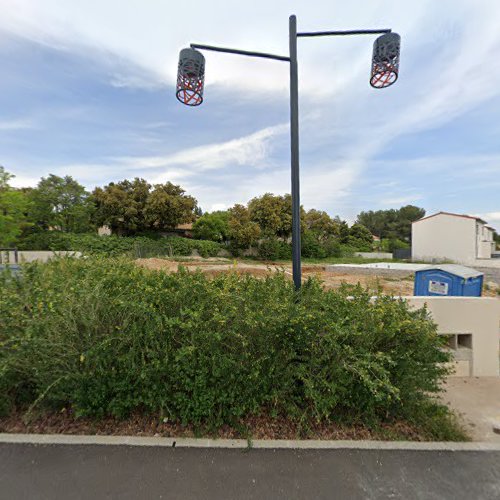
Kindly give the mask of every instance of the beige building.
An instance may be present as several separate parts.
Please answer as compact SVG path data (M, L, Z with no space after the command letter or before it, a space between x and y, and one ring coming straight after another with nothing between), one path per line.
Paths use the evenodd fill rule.
M499 376L499 338L500 300L493 297L454 297L421 296L417 297L403 297L412 308L420 308L426 305L433 320L438 326L438 333L446 337L448 341L448 347L454 358L453 365L456 376L495 377Z
M436 262L448 260L464 264L472 264L478 259L490 259L495 248L493 236L494 230L483 220L477 217L443 212L439 212L413 222L412 227L412 259Z

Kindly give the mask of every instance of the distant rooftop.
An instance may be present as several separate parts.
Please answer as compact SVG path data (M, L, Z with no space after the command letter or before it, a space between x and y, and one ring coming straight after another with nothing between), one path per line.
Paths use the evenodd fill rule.
M413 222L414 223L422 221L439 215L445 215L463 218L472 219L480 222L484 224L487 224L487 222L480 218L476 216L472 216L463 214L459 214L442 211L436 213L422 218L418 220Z

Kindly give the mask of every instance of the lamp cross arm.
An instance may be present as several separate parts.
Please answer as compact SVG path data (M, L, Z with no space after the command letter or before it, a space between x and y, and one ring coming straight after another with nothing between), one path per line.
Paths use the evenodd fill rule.
M251 51L222 47L200 44L191 43L190 45L192 49L206 50L247 56L252 57L257 57L290 62L290 57L261 52Z
M364 35L383 34L392 32L392 29L365 29L363 30L355 30L327 31L305 32L301 32L297 33L297 37L308 37L331 36L339 36L360 35Z

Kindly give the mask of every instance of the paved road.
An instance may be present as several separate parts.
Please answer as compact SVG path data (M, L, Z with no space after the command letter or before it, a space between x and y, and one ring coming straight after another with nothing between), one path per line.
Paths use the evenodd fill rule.
M485 283L489 282L493 282L496 283L500 288L500 268L475 267L473 268L479 271L484 273L484 281Z
M34 499L40 500L75 499L205 499L209 500L234 499L394 499L500 499L500 451L445 451L335 450L242 450L79 445L0 444L0 496L1 500Z

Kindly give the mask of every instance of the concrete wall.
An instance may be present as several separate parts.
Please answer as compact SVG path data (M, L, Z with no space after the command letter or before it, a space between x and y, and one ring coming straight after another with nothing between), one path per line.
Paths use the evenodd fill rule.
M355 252L354 254L355 256L359 256L368 259L385 259L383 260L393 259L393 257L392 253L384 252Z
M445 214L438 214L438 215L419 221L412 223L412 260L435 261L442 261L449 260L465 264L472 263L476 258L477 237L476 232L476 220L471 218L458 217Z
M428 309L438 326L438 332L444 335L459 334L458 339L462 339L463 344L457 346L455 363L456 375L461 376L499 376L499 343L500 321L500 299L488 297L403 297L411 307L420 308L427 304ZM471 339L470 350L467 345L468 339Z
M72 256L79 257L83 254L81 252L61 251L18 251L18 259L19 263L36 261L45 262L54 257L55 256ZM15 261L14 252L8 252L8 261L6 257L7 252L2 252L2 256L3 262L7 262L14 263Z

